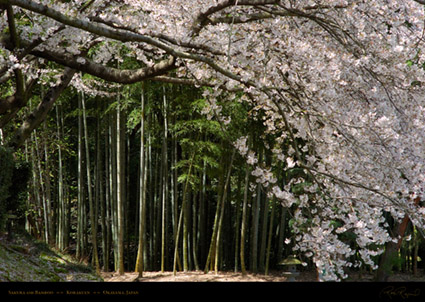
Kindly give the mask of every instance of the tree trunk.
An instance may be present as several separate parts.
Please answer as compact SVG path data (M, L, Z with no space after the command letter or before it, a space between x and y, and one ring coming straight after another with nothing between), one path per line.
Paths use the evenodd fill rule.
M125 134L124 127L124 121L122 115L121 101L118 96L117 123L117 189L117 209L116 207L117 215L117 233L118 263L118 272L120 275L124 274L124 214L125 192L125 151L124 138Z
M202 178L200 184L200 198L199 196L200 201L199 212L200 214L198 226L200 234L199 233L200 253L200 261L203 263L206 259L206 253L207 255L206 248L207 248L206 241L207 236L206 233L207 224L206 211L207 210L206 203L207 202L206 197L207 175L206 167L206 163L204 160L202 174Z
M265 265L267 238L267 228L268 222L269 208L269 204L268 202L267 197L263 199L263 213L261 231L261 240L259 258L259 268L262 273L265 269Z
M57 135L59 140L58 147L58 228L57 235L58 233L57 242L57 246L60 251L63 251L65 248L65 240L66 232L65 228L66 220L66 208L64 195L63 182L63 175L62 152L61 143L62 139L61 130L61 125L63 125L63 121L60 118L59 109L59 105L57 105L56 108Z
M176 235L175 242L174 255L173 270L173 274L176 275L176 266L179 259L178 253L179 241L179 236L182 226L183 222L183 218L187 202L187 196L189 183L189 179L192 172L192 167L195 155L195 152L193 152L188 171L188 175L185 184L183 192L182 200L182 204L178 222ZM183 246L183 270L186 271L188 266L187 259L187 250L185 251Z
M412 272L415 277L417 275L418 261L418 254L420 242L420 239L417 233L417 230L415 226L413 226L413 245L414 243L413 252L413 260L412 258L413 263Z
M188 242L189 238L188 239L189 225L189 202L187 201L190 201L189 192L188 186L187 186L185 191L184 193L182 205L183 223L183 271L187 272L189 269L189 251L188 246L189 246ZM187 185L188 185L189 181L189 177L188 176Z
M119 253L118 244L118 230L117 207L117 130L116 126L117 120L116 120L118 109L110 115L109 139L110 151L109 175L110 189L110 206L111 232L111 236L113 248L114 258L114 267L115 271L118 271L118 257Z
M162 198L161 196L162 202L161 225L161 272L164 272L165 268L166 254L166 250L165 248L167 239L166 237L167 233L166 231L167 221L166 217L167 213L168 195L168 152L167 150L168 146L167 139L168 141L168 136L167 103L166 93L165 86L163 86L163 115L164 123L162 153Z
M145 226L146 218L146 185L147 177L145 159L145 108L144 95L144 91L142 88L141 95L141 119L140 158L140 178L139 213L139 232L138 249L136 263L136 267L135 271L139 273L139 278L143 277L144 265L143 267L144 259L143 255L144 251Z
M285 232L285 228L286 218L287 208L283 208L282 207L281 212L279 227L278 241L277 250L277 261L281 261L283 258L283 247Z
M77 225L77 240L76 255L77 259L82 259L85 255L85 243L84 236L85 238L84 225L85 216L84 197L84 191L83 180L84 182L83 165L83 130L81 110L82 104L81 96L79 93L78 102L78 110L79 108L78 120L78 174L77 178L78 184L77 183L78 188Z
M272 200L272 205L270 221L269 225L268 238L267 247L266 258L265 271L265 275L268 275L269 265L270 260L271 246L273 230L273 226L275 210L275 206L276 202L274 198Z
M104 159L105 173L105 220L106 236L104 239L105 243L104 258L104 271L107 272L109 271L109 253L111 245L112 229L111 231L112 217L111 212L112 206L111 208L112 201L111 203L112 198L111 191L111 175L110 177L111 167L110 153L111 148L110 139L110 125L105 132L105 157ZM109 117L107 121L110 121Z
M254 199L253 198L254 202L252 210L253 211L252 216L252 229L251 250L251 271L255 273L257 273L258 267L257 268L258 260L258 240L259 218L259 212L261 197L261 189L260 184L257 184L257 195Z
M100 111L102 108L100 102L97 102L97 120L96 143L96 195L97 195L96 199L97 203L100 208L100 220L102 239L102 256L103 270L106 271L108 259L108 248L107 241L108 239L106 221L107 221L106 214L106 201L105 196L104 177L103 156L101 140L102 139L101 122ZM94 216L98 217L98 213Z
M178 182L178 173L177 164L178 160L177 143L177 138L173 135L172 142L172 166L173 164L171 191L172 189L171 198L172 217L173 231L173 236L174 244L176 244L176 240L178 232L179 217L178 214L178 191L179 187ZM182 265L178 253L174 256L180 271L182 269ZM174 125L176 120L176 116L174 113L173 118L173 123ZM173 269L175 272L174 262L173 264Z
M88 131L86 110L85 97L83 92L81 97L82 102L83 118L84 138L86 159L87 186L88 191L89 205L89 212L91 224L91 236L93 253L92 260L97 272L100 271L98 255L97 244L97 220L95 216L94 202L93 198L92 185L91 170L89 149L88 136Z
M177 230L178 218L178 182L177 159L177 140L173 134L172 139L171 163L172 167L170 193L171 202L172 218L173 236L173 240L175 239ZM175 124L175 115L173 115L173 124Z
M230 176L233 160L235 152L233 152L230 165L229 165L227 177L224 179L223 177L223 189L221 193L220 191L219 198L217 204L214 221L213 228L209 250L204 270L204 273L208 273L210 262L214 267L217 274L218 272L218 264L219 258L218 260L219 253L220 231L223 219L224 211L224 204L225 202L228 183Z
M40 190L39 192L40 202L40 209L42 210L43 220L44 225L43 226L43 230L44 240L47 244L49 241L49 220L46 202L45 183L43 179L42 166L41 164L40 151L37 135L37 131L35 129L34 133L35 151L37 161L38 175L37 175L39 182L38 182Z
M48 147L45 139L43 142L45 163L44 166L44 184L45 194L44 193L45 201L45 213L47 214L45 218L47 221L46 225L48 229L47 235L47 240L46 242L50 244L54 244L54 223L52 207L51 181L50 163L49 159L50 157L48 151ZM47 133L46 129L46 123L44 123L43 126L46 134Z
M198 229L198 225L197 221L198 221L197 200L197 196L196 192L192 192L192 244L192 255L194 267L197 272L199 269L198 257L197 254L198 254L197 249L198 245L197 238Z
M382 282L386 282L390 276L392 272L393 266L393 262L396 257L398 257L398 252L401 246L402 241L409 221L407 213L400 224L396 223L393 229L393 232L399 239L397 243L391 241L386 244L385 250L381 257L380 264L376 274L376 281ZM416 206L420 203L420 197L416 197L413 201Z
M42 192L40 192L42 185L38 176L37 170L38 166L38 161L39 159L37 146L36 130L31 136L33 141L31 149L32 164L33 170L32 168L33 174L32 172L33 182L33 192L36 204L36 208L38 209L36 217L43 217L42 208ZM42 221L39 219L35 219L35 223L36 237L41 239L43 235L43 230ZM37 158L37 163L36 161Z
M236 149L233 149L233 152L230 161L228 169L228 173L226 178L225 181L222 195L221 200L222 198L221 205L220 214L217 233L216 239L215 250L215 271L217 274L219 270L220 252L220 245L222 234L222 228L223 224L224 216L225 205L227 200L227 195L228 189L230 185L230 180L234 157L235 155Z
M241 273L246 276L245 255L245 240L247 225L247 203L248 199L249 183L249 176L250 174L249 169L250 171L248 163L247 165L246 163L245 172L245 179L244 194L243 198L242 219L241 226L240 247Z
M239 199L241 195L242 179L241 175L239 175L238 180L237 189L238 191L236 201L236 210L235 208L236 217L234 227L235 232L234 235L234 267L234 273L238 272L239 262L239 257L240 253L239 249L240 245L240 233L241 211L241 206L243 202Z
M149 237L149 252L147 252L147 256L149 259L148 263L150 269L154 269L154 238L153 234L154 230L154 202L155 198L154 193L155 195L154 189L150 189L149 200L147 203L147 210L149 210L149 214L148 217L150 217L149 222L149 230L151 234ZM147 148L148 154L148 162L147 162L149 174L148 177L148 181L151 188L155 181L155 171L153 171L153 163L154 157L152 149L152 136L151 131L148 131L148 144ZM153 117L152 112L148 117L148 125L152 125L150 124L153 123Z
M109 262L108 255L109 251L108 246L108 238L107 215L107 204L106 200L105 195L106 190L104 184L104 172L103 162L104 164L102 153L100 149L102 145L98 144L98 172L99 196L100 215L101 223L102 245L102 257L103 269L106 273L108 266L108 260ZM100 141L101 137L102 137L100 131L99 132L98 140Z

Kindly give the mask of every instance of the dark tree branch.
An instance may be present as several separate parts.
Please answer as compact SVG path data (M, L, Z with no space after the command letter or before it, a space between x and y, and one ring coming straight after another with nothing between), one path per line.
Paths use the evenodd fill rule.
M193 36L199 33L203 27L214 22L210 18L210 16L222 10L235 5L240 6L251 6L268 5L277 4L281 1L277 0L229 0L216 5L211 7L197 17L192 28L193 28Z
M27 116L25 120L21 126L17 130L13 136L9 144L12 148L16 149L20 147L30 135L33 130L41 124L45 119L49 111L50 111L54 104L61 94L69 84L72 78L76 72L76 70L70 68L66 68L61 78L59 83L55 86L51 87L41 102L35 110Z
M138 69L121 70L116 68L108 67L94 62L82 56L75 56L63 51L56 50L54 51L46 49L40 51L36 50L31 52L31 54L57 63L92 75L98 77L107 81L124 84L129 84L138 82L160 75L164 74L176 68L175 59L172 55L150 67L146 67Z
M252 13L254 14L249 14L242 16L222 16L210 19L210 23L211 25L215 25L221 23L235 24L239 24L253 22L271 18L274 18L275 16L271 14L267 13Z
M63 24L89 32L93 34L124 42L131 42L146 43L164 51L172 56L184 59L189 59L204 63L208 65L216 71L234 80L244 83L248 85L252 85L251 81L244 81L241 77L218 65L216 61L206 56L179 50L174 46L163 42L149 36L136 33L124 30L117 30L100 24L96 24L85 20L67 16L56 10L44 5L32 1L18 0L0 0L0 4L5 3L9 3L20 7L43 15L53 19ZM266 3L276 3L279 1L265 1L253 0L249 1L245 0L240 3L251 3L248 5L258 5Z
M64 66L72 68L95 76L108 81L125 84L129 84L142 81L148 78L163 74L175 68L175 58L171 56L150 67L146 67L138 69L121 70L96 63L87 58L83 55L75 56L63 50L53 50L46 47L41 50L33 50L41 43L38 39L30 43L22 40L21 44L24 46L24 50L18 55L21 60L25 55L29 54L55 62ZM4 39L3 43L7 49L12 49L13 45L9 39ZM1 102L0 104L0 114L2 113ZM60 31L63 27L57 30Z
M20 0L0 0L0 5L3 3L9 3L42 15L46 16L63 24L89 32L93 34L123 42L137 42L149 44L163 50L175 56L187 57L191 57L190 54L178 52L171 47L151 37L136 33L112 28L84 20L67 16L56 10L44 5L32 1Z
M20 47L20 40L19 36L17 32L14 14L12 5L7 5L6 11L7 13L7 17L10 35L10 39L12 44L12 52L16 54L17 49L21 48ZM18 98L22 98L24 93L24 77L20 68L17 68L13 70L15 75L16 81L16 94Z
M20 102L20 98L15 94L2 99L0 99L0 115L2 115L4 114L13 108L16 107L19 102Z

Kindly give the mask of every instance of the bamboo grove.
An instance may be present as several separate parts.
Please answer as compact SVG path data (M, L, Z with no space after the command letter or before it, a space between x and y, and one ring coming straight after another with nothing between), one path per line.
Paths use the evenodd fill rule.
M211 271L229 270L268 274L270 270L277 270L279 261L292 254L295 240L291 227L295 210L284 207L267 193L267 188L254 180L252 168L234 148L234 140L246 134L251 147L265 166L271 166L281 185L291 184L293 193L302 193L306 183L296 180L306 178L301 169L294 169L289 173L281 173L284 169L275 163L272 143L274 134L264 132L262 112L239 101L240 95L235 94L233 102L222 103L225 114L237 122L226 125L201 113L207 102L201 95L204 88L155 82L143 82L118 89L113 87L108 96L94 96L70 87L57 103L42 126L33 132L22 148L15 152L16 161L30 172L27 192L19 195L21 206L20 218L25 221L26 231L60 250L73 254L82 261L89 262L99 271L136 271L143 277L143 271L184 271L196 270ZM408 233L413 235L413 240L403 243L398 267L416 271L420 239L416 231L409 226ZM299 256L312 269L312 262L300 252ZM32 106L36 105L38 97L34 97ZM43 97L43 87L38 93Z
M207 119L201 112L206 102L202 97L202 90L193 87L145 82L127 86L108 97L91 96L70 88L65 95L66 101L58 102L43 125L33 133L17 156L32 167L26 203L25 227L30 233L63 251L74 252L77 258L90 262L99 270L121 272L135 270L141 273L145 270L235 270L266 271L291 250L289 245L284 245L290 217L285 209L268 197L260 185L251 185L251 171L233 147L233 140L248 131L253 144L264 137L259 137L261 123L248 122L249 108L236 101L226 107L233 119L239 119L238 128L228 128L216 121ZM258 150L263 161L272 161L271 151Z
M422 82L425 78L423 48L423 1L365 1L343 4L333 0L312 6L309 1L248 0L206 1L128 1L124 2L0 0L1 21L0 54L0 233L21 226L32 235L93 265L99 271L142 271L234 270L269 273L284 258L294 253L310 268L329 272L319 280L339 280L348 277L344 270L379 269L388 271L377 279L386 280L393 267L415 271L423 251L424 208L422 204L425 184L423 147L424 111Z

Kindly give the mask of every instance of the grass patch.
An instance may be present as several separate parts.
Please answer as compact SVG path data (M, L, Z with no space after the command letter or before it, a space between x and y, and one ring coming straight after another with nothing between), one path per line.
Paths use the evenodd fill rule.
M34 239L24 234L15 234L13 241L6 240L4 236L0 236L0 281L19 281L24 282L39 281L50 282L73 281L104 281L101 277L97 276L94 270L89 266L79 263L69 255L65 255L53 250L45 243Z

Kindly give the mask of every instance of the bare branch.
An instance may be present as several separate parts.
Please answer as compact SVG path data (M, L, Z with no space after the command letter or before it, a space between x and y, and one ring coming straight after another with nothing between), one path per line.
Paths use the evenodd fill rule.
M18 103L19 103L19 98L15 95L11 95L13 96L9 96L3 99L0 99L0 115L4 114L11 109Z
M210 18L210 16L224 9L235 5L242 6L252 6L267 5L276 4L281 1L273 0L229 0L216 5L211 7L203 13L202 13L197 17L195 22L193 26L193 35L198 34L202 28L209 24L213 22Z
M55 86L49 89L49 90L41 102L35 110L27 116L26 120L22 124L17 130L14 135L9 145L15 149L21 146L29 136L34 129L39 126L41 122L45 120L46 116L53 106L55 102L68 85L76 72L76 70L67 67L61 77L61 81Z
M216 71L232 79L248 85L253 85L251 82L243 81L241 77L225 69L219 65L212 59L202 55L177 50L175 47L148 36L124 30L113 29L109 27L97 24L80 19L66 16L58 11L47 6L36 3L32 1L16 0L0 0L0 4L5 3L9 3L34 12L38 13L51 18L63 24L89 32L101 36L123 42L137 42L149 44L163 50L172 56L186 59L190 59L204 63L208 65ZM240 3L242 5L258 5L268 3L274 3L277 1L263 0L265 1L253 0L249 1L245 0Z
M425 0L412 0L420 4L425 5Z
M16 50L20 48L20 40L16 27L14 14L12 5L7 5L7 9L6 9L9 28L10 34L10 38L12 45L12 50L15 54ZM24 92L24 77L20 68L14 69L14 70L16 81L16 95L21 99Z
M92 75L98 77L107 81L124 84L130 84L145 80L152 77L164 74L171 70L176 68L175 63L175 59L172 55L150 67L146 67L138 69L121 70L116 68L108 67L94 62L82 56L74 56L63 51L54 51L45 49L41 51L36 50L31 52L31 54L60 64Z
M276 17L271 14L267 13L254 13L252 14L248 14L243 16L219 17L211 19L210 20L210 24L215 25L215 24L224 23L229 23L238 24L252 22L258 21Z

